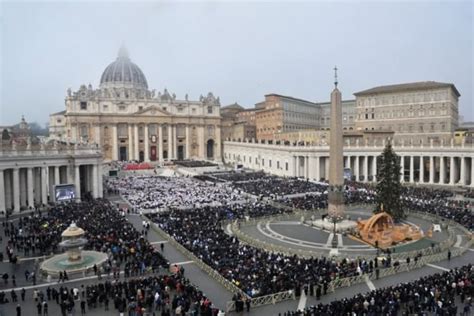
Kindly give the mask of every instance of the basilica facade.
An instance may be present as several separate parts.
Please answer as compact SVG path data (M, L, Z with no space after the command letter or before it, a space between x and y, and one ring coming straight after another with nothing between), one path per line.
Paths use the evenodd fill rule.
M175 94L167 91L157 92L149 89L146 78L141 69L131 61L126 50L121 48L116 60L106 67L101 77L100 85L96 90L90 85L83 85L75 92L68 89L65 101L66 110L50 115L50 138L65 142L95 144L102 149L104 161L119 160L155 161L193 159L221 160L221 130L220 100L210 92L196 101L190 100L187 95L182 99L178 99Z

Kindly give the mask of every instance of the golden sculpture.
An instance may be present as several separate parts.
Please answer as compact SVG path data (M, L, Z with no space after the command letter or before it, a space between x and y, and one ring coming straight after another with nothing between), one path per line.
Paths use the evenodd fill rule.
M388 248L398 243L405 241L417 240L423 237L423 232L417 227L412 225L401 223L394 224L392 216L384 211L380 213L376 214L366 220L361 220L357 221L358 229L360 238L365 242L383 249Z

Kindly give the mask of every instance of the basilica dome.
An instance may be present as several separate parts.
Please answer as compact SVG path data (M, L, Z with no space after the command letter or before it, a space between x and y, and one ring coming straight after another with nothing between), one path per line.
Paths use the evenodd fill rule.
M147 81L143 73L139 67L131 61L125 48L121 46L117 59L106 67L101 77L100 84L100 88L119 88L126 87L124 88L148 89Z

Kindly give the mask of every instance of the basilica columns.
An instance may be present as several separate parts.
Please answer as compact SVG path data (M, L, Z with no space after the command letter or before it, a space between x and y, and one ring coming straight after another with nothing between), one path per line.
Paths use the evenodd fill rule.
M97 178L96 178L98 182L98 198L102 198L103 196L103 172L102 163L100 163L97 165L98 173Z
M199 152L199 156L203 158L201 159L207 159L205 148L206 145L204 139L204 126L199 126L198 129L198 140Z
M168 160L169 162L172 158L173 147L172 142L172 128L171 124L168 124L168 139L167 137L168 145Z
M414 156L412 155L410 155L410 167L409 165L410 170L408 171L410 171L409 176L409 181L410 183L414 183Z
M0 211L4 211L6 210L5 201L5 187L4 174L4 170L1 170L0 168Z
M186 147L186 151L185 156L186 159L191 159L191 141L190 136L189 125L186 125L185 128Z
M99 196L98 191L99 187L98 178L98 169L97 164L93 164L95 165L92 165L92 192L93 198L98 198Z
M214 159L221 161L222 159L222 154L221 133L221 128L220 126L216 126L216 148L214 156Z
M173 159L177 159L177 127L174 123L172 126L172 154L173 152L172 157Z
M149 136L148 134L149 128L147 124L145 124L143 128L144 128L144 160L145 162L149 162L150 161L149 146Z
M136 160L138 161L140 157L139 156L139 139L138 126L136 123L134 126L134 160Z
M80 177L80 167L79 165L75 165L75 176L74 176L76 195L76 201L80 201L81 199L81 194Z
M112 126L112 160L117 161L118 159L118 144L117 125L115 124L113 125Z
M163 137L163 126L160 124L158 127L158 144L157 149L158 153L159 161L163 161L163 144L164 146Z
M132 144L133 137L133 133L132 126L130 123L128 126L128 155L127 159L130 161L131 160L133 160L133 142Z

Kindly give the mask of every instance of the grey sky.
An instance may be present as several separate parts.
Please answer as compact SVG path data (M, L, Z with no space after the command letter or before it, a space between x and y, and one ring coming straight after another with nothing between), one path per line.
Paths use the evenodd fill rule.
M338 65L340 86L344 99L351 99L354 92L380 85L429 80L454 83L460 92L460 112L466 120L474 120L473 89L473 1L421 2L302 2L141 2L55 2L43 3L35 2L1 2L1 56L0 125L17 123L23 113L29 121L47 122L49 113L64 110L64 99L68 86L75 90L82 84L98 85L102 72L116 57L120 45L125 42L132 60L143 70L151 89L162 90L166 87L182 99L187 92L192 100L210 91L219 96L223 105L235 102L249 108L263 99L264 93L277 93L315 101L327 101L332 88L334 64Z

